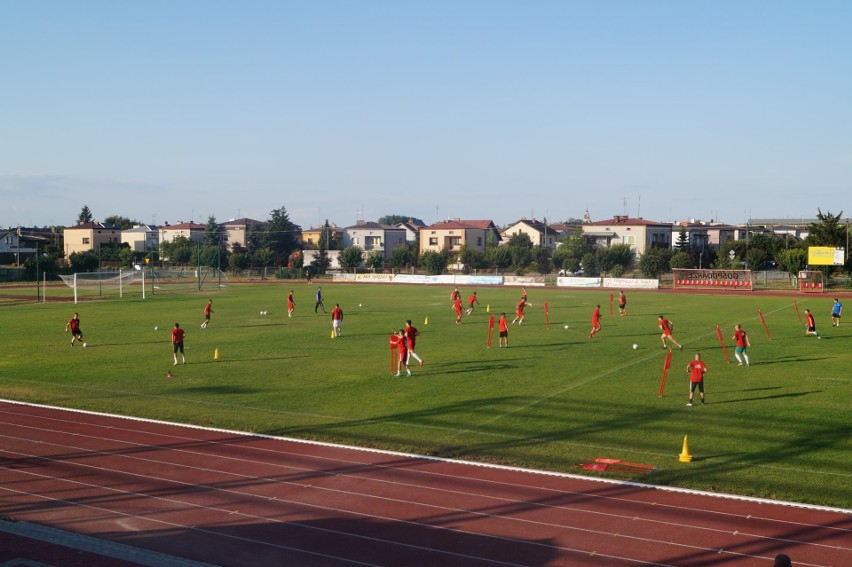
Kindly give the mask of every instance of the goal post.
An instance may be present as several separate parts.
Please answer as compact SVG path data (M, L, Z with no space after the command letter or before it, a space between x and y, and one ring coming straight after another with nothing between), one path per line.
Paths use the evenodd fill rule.
M703 269L673 269L673 288L678 289L707 290L738 291L752 291L754 287L753 271L749 270L725 270Z
M145 296L145 278L144 271L135 269L104 272L79 272L69 275L60 275L61 280L73 291L73 297L75 305L83 297L91 297L106 298L113 297L124 298L125 293L133 292L133 285L139 285L139 291L143 300Z
M814 270L804 270L799 272L798 279L799 291L802 293L824 293L824 274L822 271Z

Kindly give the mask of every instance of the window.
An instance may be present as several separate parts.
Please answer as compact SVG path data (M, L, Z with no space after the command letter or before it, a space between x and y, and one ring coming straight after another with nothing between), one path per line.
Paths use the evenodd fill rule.
M429 245L432 246L437 246L438 244L438 238L436 237L430 237L429 240Z
M482 246L482 237L477 237L477 246Z
M622 239L622 243L624 244L631 245L631 246L635 244L635 236L631 235L627 236L623 236Z
M82 240L82 244L90 244L90 238L86 237L83 237Z
M450 240L450 245L453 247L459 247L461 244L461 237L459 236L453 236L455 237L450 237L449 242Z

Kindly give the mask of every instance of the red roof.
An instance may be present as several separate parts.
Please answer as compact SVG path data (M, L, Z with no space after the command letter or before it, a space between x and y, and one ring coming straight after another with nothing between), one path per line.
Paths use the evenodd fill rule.
M496 228L492 220L469 220L453 219L455 220L440 221L431 225L426 227L422 227L423 230L428 229L436 230L451 229L489 229Z
M640 218L632 218L625 216L616 216L611 219L604 220L588 223L582 226L671 226L671 223L665 223L650 221Z

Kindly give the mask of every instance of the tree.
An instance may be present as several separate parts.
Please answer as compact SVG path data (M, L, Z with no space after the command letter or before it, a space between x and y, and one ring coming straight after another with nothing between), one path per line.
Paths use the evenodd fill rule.
M262 267L270 266L275 258L275 255L270 248L266 247L260 247L251 255L252 259L253 265L257 266Z
M459 252L459 260L464 266L465 273L468 273L473 270L482 268L485 264L485 255L481 252L464 244Z
M486 252L486 260L487 264L497 270L499 270L501 274L512 265L512 255L507 246L489 247Z
M678 251L672 255L670 262L670 267L674 269L686 269L693 268L694 264L692 259L690 255L685 251Z
M83 224L92 222L93 218L92 212L87 205L84 205L78 215L77 220L77 224Z
M538 245L533 247L532 252L537 271L543 275L550 273L553 269L553 265L551 257L551 250L547 247Z
M221 243L222 237L222 228L216 220L215 216L210 215L208 218L205 229L203 240L204 246L217 246Z
M424 267L429 275L437 275L443 273L447 265L449 260L447 252L445 251L440 252L432 250L427 250L420 255L419 260L419 264Z
M670 267L670 262L673 255L671 249L660 247L652 247L639 257L638 267L641 273L647 277L653 278L657 278L663 273L669 271Z
M165 259L174 264L187 264L192 261L196 250L196 245L185 236L177 236L171 241L167 241L161 242L160 246L161 256Z
M391 250L389 261L390 265L393 269L399 270L413 266L416 262L416 256L412 246L408 244L400 244Z
M385 260L382 252L378 250L373 250L375 251L370 252L365 260L365 265L368 269L377 270L381 270L384 268L384 264Z
M118 215L112 215L104 218L104 223L110 225L117 227L122 230L126 230L132 228L141 224L140 222Z
M352 245L342 250L338 258L338 262L342 268L353 269L359 267L363 261L363 252L361 248L355 245Z
M776 258L778 264L778 268L788 273L794 277L798 277L799 272L805 270L807 266L807 250L797 247L782 251Z
M377 221L380 224L391 225L395 225L401 223L407 222L410 220L417 224L426 225L421 219L411 216L405 215L391 214L393 215L385 215L379 218Z
M330 265L331 261L327 252L329 244L331 228L326 218L325 224L323 225L318 244L318 252L312 261L311 266L316 269L316 273L324 273Z
M262 239L261 240L263 245L268 247L275 254L275 262L280 265L284 264L292 251L298 248L298 244L296 236L298 227L290 221L286 208L282 206L281 208L272 210L270 214L270 218L264 227Z
M100 259L95 251L91 250L81 252L74 252L68 258L73 272L90 272L95 271L99 268Z
M809 234L806 240L806 245L817 246L846 246L846 226L840 222L842 211L837 215L833 215L829 212L824 213L818 208L817 218L819 222L810 223L808 228Z
M519 275L525 271L535 259L533 252L533 244L528 234L521 232L517 232L511 236L505 247L509 249L512 259L511 267L514 272Z

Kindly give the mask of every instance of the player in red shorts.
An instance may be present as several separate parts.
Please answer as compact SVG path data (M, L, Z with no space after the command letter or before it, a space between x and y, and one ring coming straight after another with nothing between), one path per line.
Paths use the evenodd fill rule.
M456 324L459 325L461 324L462 314L463 310L462 309L461 297L457 297L454 301L453 308L456 314Z
M404 330L398 330L398 342L399 364L396 376L401 376L401 368L405 368L408 376L411 376L411 372L407 363L408 355L407 341Z
M293 294L294 294L293 290L290 290L290 292L287 297L288 311L288 317L292 317L295 308L295 304Z
M597 332L601 331L600 317L601 319L600 306L601 305L597 305L593 311L592 318L592 329L589 335L589 338L594 338Z
M821 338L816 330L815 325L815 320L812 314L809 309L806 309L806 335L813 335L818 337L816 338Z
M523 323L525 317L524 310L526 306L532 306L532 304L527 302L523 296L516 308L516 316L511 323L513 326L517 322L519 326Z
M209 299L204 309L204 321L201 325L201 329L206 329L209 324L212 312L212 299Z
M627 309L626 307L627 303L627 299L623 291L619 291L619 303L618 307L620 316L627 316Z
M498 322L499 326L499 347L501 348L505 347L508 348L508 324L505 312L503 312Z
M413 357L419 362L419 366L422 367L424 363L422 359L416 354L415 350L416 338L420 333L412 324L412 320L406 320L405 333L407 342L408 354L408 361Z
M672 323L661 315L658 318L658 327L662 332L661 336L661 340L663 344L663 348L667 348L667 344L666 341L667 339L675 345L681 350L683 349L682 345L677 342L672 335Z

